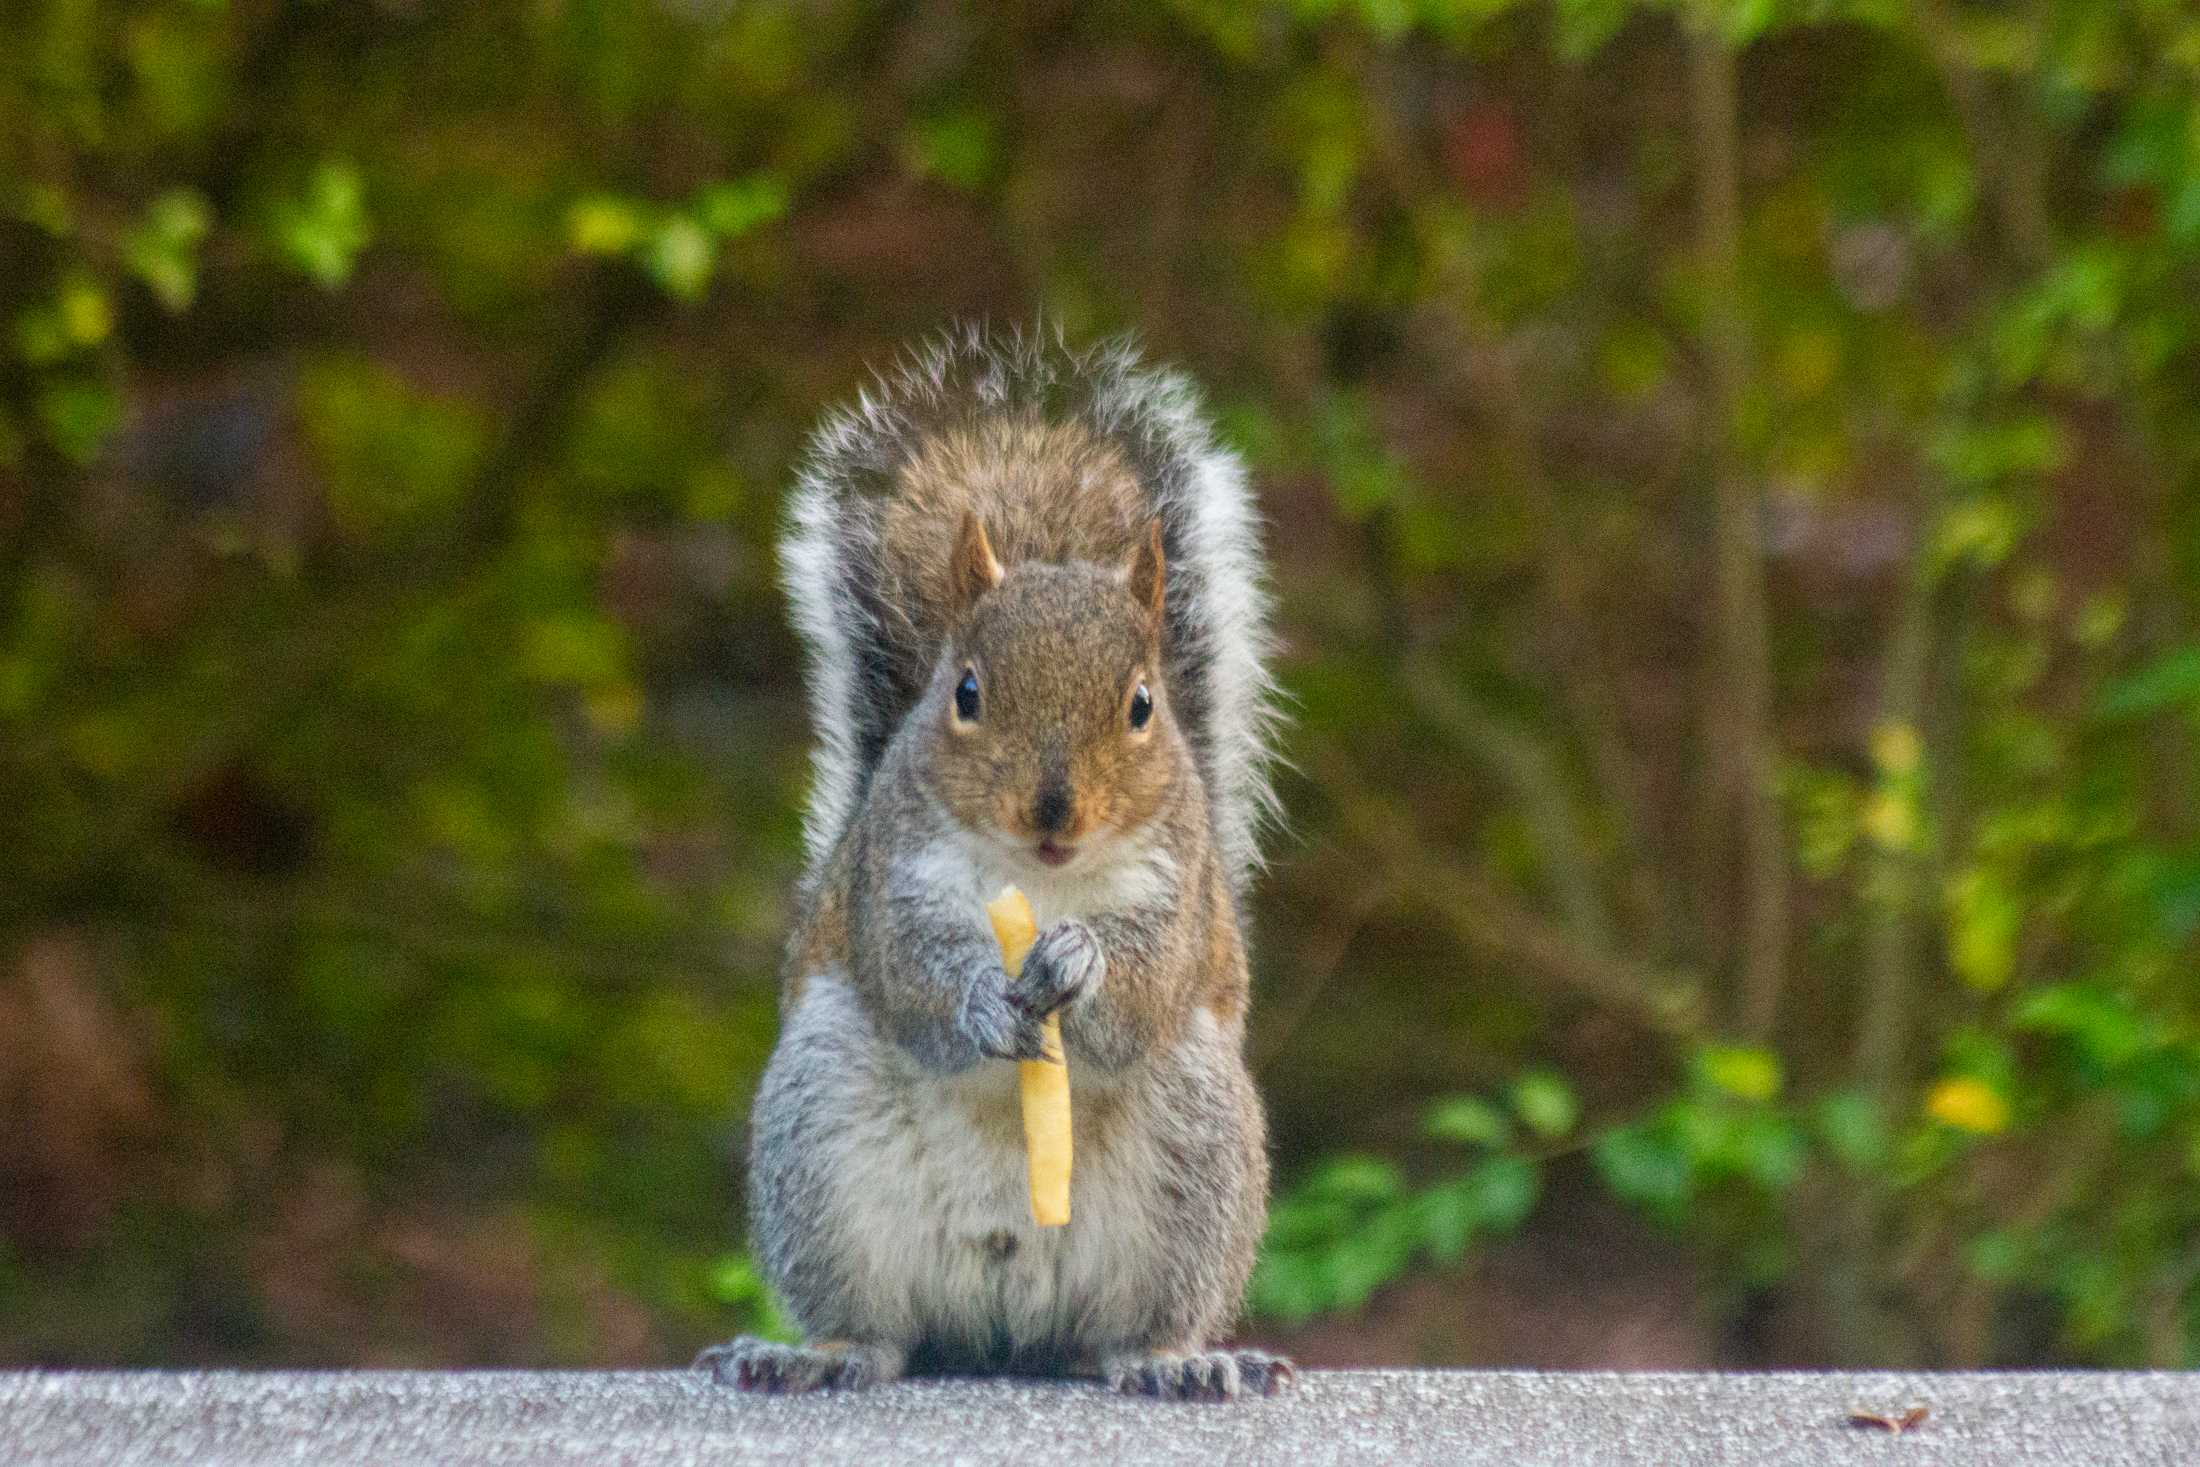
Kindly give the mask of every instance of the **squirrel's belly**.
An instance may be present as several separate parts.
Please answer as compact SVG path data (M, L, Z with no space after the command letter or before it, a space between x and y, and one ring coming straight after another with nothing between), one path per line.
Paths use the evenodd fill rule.
M1171 1230L1147 1127L1134 1124L1139 1087L1073 1082L1074 1162L1071 1223L1043 1230L1032 1222L1015 1066L996 1061L948 1078L898 1060L842 979L826 973L807 986L772 1065L803 1071L800 1086L765 1085L764 1105L799 1096L783 1113L758 1116L760 1133L786 1141L770 1150L781 1169L768 1195L784 1199L769 1226L784 1240L790 1264L780 1282L799 1291L804 1278L834 1278L837 1328L857 1327L973 1365L1071 1360L1143 1340L1168 1305L1152 1265Z
M1077 1125L1071 1223L1062 1228L1039 1228L1032 1219L1014 1066L991 1062L959 1077L898 1074L899 1103L879 1109L880 1124L857 1143L866 1155L850 1176L852 1230L872 1297L897 1301L914 1343L974 1365L1065 1360L1101 1354L1146 1337L1165 1302L1153 1297L1151 1260L1168 1234L1153 1166L1130 1154L1123 1128L1109 1126L1104 1138L1088 1122Z

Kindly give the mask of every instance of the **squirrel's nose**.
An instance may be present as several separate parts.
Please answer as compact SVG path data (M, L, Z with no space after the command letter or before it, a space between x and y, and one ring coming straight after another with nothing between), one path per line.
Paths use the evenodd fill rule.
M1071 804L1070 792L1065 784L1050 783L1042 787L1034 806L1034 822L1039 834L1047 836L1060 834L1066 827L1070 816Z

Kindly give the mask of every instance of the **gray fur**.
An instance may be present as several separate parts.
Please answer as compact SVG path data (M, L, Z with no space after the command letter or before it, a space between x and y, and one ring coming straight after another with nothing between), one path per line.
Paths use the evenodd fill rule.
M821 747L810 821L811 863L792 943L782 1033L753 1106L750 1205L755 1248L767 1279L812 1343L796 1348L743 1339L704 1354L719 1380L755 1390L849 1389L911 1368L1051 1371L1098 1376L1119 1390L1184 1400L1270 1394L1290 1378L1287 1361L1210 1347L1234 1322L1265 1220L1267 1167L1262 1109L1242 1056L1246 971L1237 911L1268 789L1265 607L1241 477L1205 436L1181 382L1142 370L1122 348L1089 357L973 334L942 340L855 412L827 422L799 491L786 554L798 621L811 639ZM1171 540L1162 681L1175 717L1154 722L1136 825L1086 840L1075 865L1041 865L1029 846L951 811L940 778L957 664L934 647L922 686L907 686L909 652L881 639L883 610L865 601L866 493L891 475L899 442L945 414L1037 403L1080 413L1127 443ZM1072 1221L1043 1230L1032 1223L1014 1059L1037 1057L1041 1020L1058 1012L1075 1095ZM1008 979L982 904L1011 881L1031 898L1041 933L1019 981ZM1014 715L1055 727L1047 693ZM1082 603L1090 620L1121 600Z
M1255 1097L1236 1057L1237 1037L1200 1025L1169 1054L1154 1056L1112 1087L1109 1145L1080 1125L1071 1224L1042 1230L1030 1221L1013 1066L992 1060L952 1080L909 1060L883 1039L839 974L809 983L759 1095L752 1159L754 1229L767 1276L810 1338L886 1343L935 1368L1051 1370L1093 1374L1128 1357L1200 1349L1233 1321L1264 1215L1265 1170ZM1089 1082L1079 1088L1086 1114L1099 1098Z
M809 645L811 701L819 739L805 830L811 879L816 879L850 822L891 735L913 700L935 648L908 640L906 620L883 602L881 504L896 492L896 477L931 435L977 415L1030 409L1081 424L1125 453L1162 521L1169 560L1167 656L1171 681L1212 801L1210 818L1234 893L1240 894L1260 864L1259 835L1278 809L1270 777L1277 710L1267 665L1273 642L1257 521L1240 460L1215 439L1192 384L1178 374L1144 366L1127 340L1076 353L1048 332L998 334L973 324L929 341L816 429L792 495L780 566L797 627Z
M1197 1351L1233 1322L1265 1216L1266 1167L1259 1102L1241 1058L1242 1029L1191 1005L1192 970L1180 963L1182 1023L1166 1029L1110 992L1137 965L1202 950L1196 913L1177 885L1122 871L1096 872L1075 890L1051 891L1032 880L1044 926L1032 960L1068 970L1040 977L1062 1004L1064 1042L1078 1095L1073 1220L1066 1229L1037 1229L1030 1219L1014 1067L1006 1059L1037 1055L1037 1022L1050 1003L1013 993L980 905L1003 876L924 792L917 730L896 738L850 837L851 970L811 974L792 1010L756 1101L751 1161L753 1230L767 1277L810 1337L881 1343L934 1366L1099 1371L1131 1354ZM1202 804L1192 791L1154 824L1195 849L1204 842Z

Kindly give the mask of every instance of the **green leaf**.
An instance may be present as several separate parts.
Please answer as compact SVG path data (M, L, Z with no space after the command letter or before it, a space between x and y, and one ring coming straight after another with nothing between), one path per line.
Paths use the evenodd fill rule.
M738 180L705 186L697 196L695 214L702 225L723 241L737 238L781 217L788 209L788 194L784 184L770 174L756 173Z
M1964 1245L1963 1256L1970 1271L1984 1283L2005 1286L2021 1281L2027 1269L2031 1247L2025 1235L2013 1229L1995 1229L1980 1234Z
M2048 986L2029 993L2012 1013L2011 1021L2015 1028L2070 1037L2090 1060L2103 1067L2114 1068L2128 1062L2156 1041L2153 1028L2122 999L2095 986L2075 983Z
M52 301L27 309L16 319L14 335L15 350L22 360L34 367L48 366L65 358L71 350L67 332L57 307Z
M1326 1198L1364 1203L1385 1203L1397 1200L1404 1191L1404 1177L1396 1165L1384 1159L1365 1155L1348 1155L1329 1162L1317 1169L1306 1185L1307 1192Z
M1783 1115L1766 1111L1753 1111L1738 1117L1731 1135L1730 1150L1740 1172L1761 1186L1772 1191L1784 1191L1799 1180L1808 1156L1800 1131Z
M37 395L36 410L47 439L65 457L79 466L88 466L97 459L122 419L122 404L116 391L104 382L90 379L70 379L50 384Z
M1415 1202L1424 1240L1433 1257L1443 1263L1452 1263L1463 1257L1479 1222L1478 1200L1465 1179L1459 1179L1432 1187Z
M1989 993L2004 986L2014 974L2024 912L2016 895L1995 870L1978 865L1950 879L1947 902L1949 964L1974 989Z
M709 1268L708 1289L711 1297L734 1312L743 1331L771 1339L793 1341L801 1336L785 1316L771 1290L752 1261L743 1254L726 1254L714 1261Z
M1579 61L1594 54L1616 35L1629 13L1628 0L1559 0L1557 36L1560 55L1569 61Z
M1738 48L1746 46L1770 28L1778 17L1778 0L1724 0L1721 29L1731 44Z
M2113 1088L2119 1121L2126 1135L2147 1141L2160 1136L2181 1116L2187 1113L2195 1097L2200 1095L2200 1070L2195 1070L2190 1053L2167 1045L2142 1054L2118 1069Z
M1262 1251L1248 1288L1248 1306L1255 1314L1290 1324L1301 1324L1329 1307L1330 1297L1319 1262L1305 1255L1271 1248Z
M669 294L684 301L695 301L705 293L715 263L716 243L698 222L684 215L675 215L662 222L650 237L642 259L649 275Z
M357 534L377 535L429 521L456 508L486 444L486 427L468 406L422 392L378 364L350 358L330 358L312 364L302 376L296 394L301 422L326 486L329 504L340 522Z
M720 1303L735 1307L751 1304L762 1297L766 1290L762 1277L748 1257L740 1254L727 1254L718 1259L711 1268L709 1288L713 1297Z
M1623 1200L1639 1205L1663 1221L1677 1222L1692 1192L1691 1164L1669 1129L1651 1122L1610 1132L1597 1142L1592 1153L1594 1164L1608 1186Z
M82 275L73 275L63 282L57 297L58 318L64 335L71 346L79 349L96 347L106 340L114 325L113 308L106 291L97 283Z
M1369 1217L1358 1230L1341 1240L1328 1254L1327 1270L1333 1305L1347 1309L1362 1307L1376 1290L1396 1280L1405 1272L1422 1240L1414 1219L1406 1208L1384 1210Z
M623 255L637 245L645 235L647 225L643 209L631 200L607 194L595 194L576 200L569 206L565 218L565 230L568 246L578 254L610 256Z
M2200 710L2200 644L2173 649L2105 688L2098 704L2099 716L2111 720L2137 719L2173 709L2187 711Z
M1693 1064L1699 1081L1711 1089L1751 1102L1769 1102L1779 1094L1783 1084L1783 1071L1779 1059L1767 1050L1741 1046L1709 1045L1698 1051Z
M1327 474L1336 506L1347 518L1360 519L1405 497L1408 485L1407 472L1381 441L1365 399L1355 394L1342 393L1329 397L1322 405L1315 423L1319 467Z
M2163 937L2172 944L2184 944L2200 931L2200 850L2166 859L2156 867L2149 891L2156 914L2156 925Z
M278 252L286 262L327 289L336 289L349 279L358 256L371 239L363 179L357 166L344 159L330 159L314 167L300 193L277 200L272 211L272 232Z
M1411 0L1357 0L1356 6L1362 25L1380 42L1395 43L1409 33L1415 20L1415 6Z
M1873 1099L1853 1091L1838 1091L1822 1097L1812 1109L1812 1120L1830 1152L1852 1171L1868 1171L1882 1166L1887 1156L1888 1134L1884 1116Z
M1517 1229L1532 1211L1540 1193L1540 1176L1535 1165L1523 1157L1496 1155L1477 1165L1464 1180L1478 1226L1491 1232L1506 1233Z
M993 174L999 149L999 130L994 120L983 112L971 108L916 122L909 132L907 150L914 169L959 189L973 192L983 187Z
M1579 1105L1572 1089L1562 1077L1551 1071L1537 1071L1522 1076L1512 1085L1511 1098L1515 1109L1529 1129L1542 1139L1555 1140L1570 1133L1578 1120Z
M124 238L122 253L125 267L151 290L156 300L172 314L180 314L193 304L198 287L199 247L212 228L212 208L201 193L183 187L161 194L148 205L142 218Z
M1424 1123L1425 1132L1433 1138L1468 1145L1496 1148L1506 1145L1512 1137L1511 1124L1502 1111L1485 1100L1472 1096L1454 1096L1439 1102L1429 1110Z
M624 638L619 627L607 618L588 612L573 610L538 618L526 627L521 659L530 676L545 683L589 687L611 682L623 675L626 662Z

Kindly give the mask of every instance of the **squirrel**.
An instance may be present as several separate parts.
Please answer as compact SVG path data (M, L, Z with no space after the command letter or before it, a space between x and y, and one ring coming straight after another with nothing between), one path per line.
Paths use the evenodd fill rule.
M1076 352L1058 338L967 328L923 346L816 429L791 500L781 573L804 642L818 746L781 1001L782 1029L751 1111L749 1211L760 1267L808 1344L742 1338L704 1351L697 1363L731 1386L768 1391L862 1388L914 1371L999 1371L1097 1377L1120 1392L1181 1400L1273 1394L1293 1377L1287 1359L1217 1345L1236 1318L1266 1219L1265 1115L1242 1054L1249 981L1242 909L1273 805L1269 598L1244 469L1212 436L1191 385L1120 343ZM1075 1088L1073 1222L1041 1230L1029 1215L1015 1061L1039 1057L1041 1021L1057 1013ZM1041 934L1011 983L981 904L1008 882L1030 896Z

